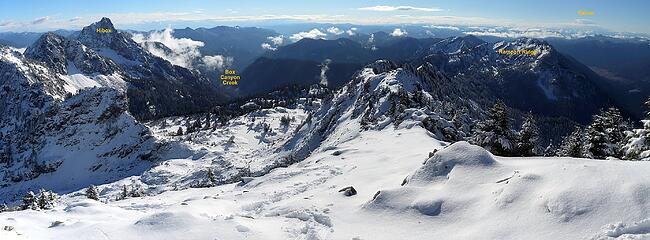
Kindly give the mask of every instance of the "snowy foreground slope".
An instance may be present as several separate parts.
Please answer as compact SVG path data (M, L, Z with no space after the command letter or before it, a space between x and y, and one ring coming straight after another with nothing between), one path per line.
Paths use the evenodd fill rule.
M385 62L379 62L369 68L363 69L351 83L321 103L318 110L276 108L259 110L231 121L224 125L178 136L174 134L178 127L188 126L188 119L173 117L143 125L156 141L167 147L161 159L143 172L98 186L101 201L87 200L82 190L63 195L53 209L37 211L29 210L0 213L0 239L324 239L650 239L650 163L612 160L607 161L565 158L511 158L495 157L483 149L464 142L451 144L438 140L455 136L448 114L438 110L440 94L423 94L454 85L428 65L401 68ZM249 168L255 178L243 177L242 181L208 188L187 188L203 178L208 168L225 181L236 179L242 168ZM121 186L139 184L147 196L115 201ZM290 115L297 120L283 127L278 119ZM346 196L339 190L351 186L356 189L357 195ZM472 102L456 98L459 105L472 106Z
M65 199L65 203L53 210L39 212L30 210L0 214L0 225L13 226L13 231L0 231L2 239L314 239L571 239L620 237L629 239L650 237L650 227L647 221L634 227L634 222L646 220L650 206L650 164L645 162L603 161L563 158L508 158L494 157L481 148L460 142L439 151L423 164L429 151L443 148L444 144L433 139L420 127L408 129L388 129L376 132L365 132L329 150L319 151L304 161L286 168L279 168L244 185L232 184L211 188L171 191L152 197L134 198L107 204L72 196ZM337 191L345 186L354 186L359 193L349 198Z

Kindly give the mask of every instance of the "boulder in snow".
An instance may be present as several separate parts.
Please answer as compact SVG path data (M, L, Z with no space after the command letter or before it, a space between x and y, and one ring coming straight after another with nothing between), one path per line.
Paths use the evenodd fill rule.
M339 192L343 192L344 195L348 197L351 196L356 195L357 193L356 189L354 187L350 186L344 188L340 190L339 191Z

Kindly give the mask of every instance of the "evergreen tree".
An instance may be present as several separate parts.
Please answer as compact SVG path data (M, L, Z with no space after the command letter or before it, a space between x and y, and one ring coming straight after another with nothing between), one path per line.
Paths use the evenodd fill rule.
M129 191L129 196L132 197L140 197L144 196L144 191L140 185L138 184L134 185L136 186L132 186L130 193Z
M44 189L40 189L39 192L39 194L37 196L37 205L38 205L40 209L47 209L48 201L48 197L47 197Z
M43 189L41 189L38 195L38 201L37 203L39 208L42 209L49 209L53 208L54 204L54 200L53 193L46 191Z
M568 157L582 157L583 141L582 143L583 135L583 131L580 127L576 126L573 132L567 136L565 136L557 152L557 156Z
M211 129L212 125L211 127L211 116L208 112L208 115L206 117L205 124L203 129L206 130L207 130Z
M605 130L605 125L603 117L601 115L597 115L593 118L592 122L585 130L584 140L585 144L583 147L583 153L584 157L591 158L604 159L607 155L606 148L607 150L607 138Z
M0 213L8 211L9 209L6 203L2 203L4 204L0 204Z
M187 130L187 133L190 133L198 131L202 129L202 125L200 117L196 119Z
M94 185L90 185L86 190L85 193L86 197L93 200L99 201L99 195L97 190L95 186Z
M177 136L182 136L183 135L183 131L182 127L179 127L176 133Z
M623 151L626 159L633 160L650 160L650 97L645 104L648 108L645 119L641 121L643 126L639 129L636 129L631 132L629 138L626 143L623 147Z
M630 124L624 120L619 110L615 108L609 108L605 113L605 120L606 132L608 136L609 143L607 152L613 157L622 158L624 157L624 153L623 148L627 140L627 136L626 132L630 130Z
M473 134L473 142L485 148L494 154L504 156L508 156L513 155L516 149L516 140L514 131L511 128L511 121L508 114L506 105L502 101L498 101L489 109L487 119L478 123Z
M293 119L288 116L282 116L280 120L280 124L283 126L289 126L292 120Z
M556 148L553 143L552 140L547 147L546 147L544 151L543 156L547 157L556 156L557 152L556 153Z
M602 111L594 117L591 124L586 129L584 139L585 144L583 148L583 156L591 158L604 159L611 156L612 157L623 158L623 146L626 139L625 135L625 131L627 131L628 126L624 121L618 109L614 108L609 108L608 110Z
M525 117L520 131L519 132L518 137L517 148L520 156L533 156L537 155L537 147L538 141L539 131L532 113L529 112Z
M204 185L207 187L213 187L217 185L217 180L210 167L209 169L208 167L206 175L206 180Z
M28 191L22 199L22 203L20 207L23 210L31 209L34 210L38 210L39 206L38 208L37 200L35 195L32 191Z
M125 186L124 184L122 190L118 199L121 200L126 199L128 196L128 192L126 184Z

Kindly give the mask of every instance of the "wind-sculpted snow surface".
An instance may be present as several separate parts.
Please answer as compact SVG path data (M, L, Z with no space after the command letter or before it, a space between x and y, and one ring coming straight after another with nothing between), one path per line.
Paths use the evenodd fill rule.
M421 184L433 181L441 177L445 179L448 178L448 174L457 166L488 166L496 164L496 162L491 154L481 147L464 142L457 142L437 153L425 162L423 166L414 173L408 180L408 184Z
M482 148L461 142L450 145L433 139L422 127L404 128L357 132L351 125L339 125L322 143L324 147L313 152L305 160L285 168L277 168L264 175L246 181L209 188L195 188L107 203L87 200L80 193L68 194L54 210L9 212L0 214L0 225L11 226L12 230L0 233L17 238L65 238L82 235L88 239L118 238L123 239L415 239L496 239L644 239L648 233L646 225L650 203L650 177L646 174L650 169L648 162L611 161L565 158L506 158L493 156ZM347 196L338 191L352 185L357 191L357 195ZM106 192L119 191L109 184L98 187ZM439 150L426 160L427 155L434 149Z
M403 182L401 187L380 190L364 207L367 211L397 216L408 215L442 229L433 232L452 234L447 239L479 238L494 239L578 239L593 236L604 225L602 232L593 239L607 239L619 237L626 239L643 239L649 234L645 225L650 201L643 200L650 195L650 177L641 173L650 167L646 163L618 161L599 161L563 158L496 158L482 148L463 142L459 142L437 152ZM451 233L461 223L467 227L465 232ZM620 221L634 224L609 224Z

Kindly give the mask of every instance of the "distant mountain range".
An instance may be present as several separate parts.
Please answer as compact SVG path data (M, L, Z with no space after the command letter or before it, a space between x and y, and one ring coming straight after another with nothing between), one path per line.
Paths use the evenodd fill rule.
M290 85L305 86L326 82L329 88L337 88L343 86L361 66L383 58L398 63L412 62L418 64L426 61L438 67L461 84L479 84L486 95L496 98L510 99L508 104L524 111L532 111L549 116L561 116L585 123L598 108L610 105L620 106L628 116L637 119L643 114L642 100L650 93L650 74L647 66L650 61L650 46L645 39L623 39L601 36L586 37L575 39L548 38L546 42L536 42L528 47L548 49L549 54L541 59L504 56L494 53L498 43L513 47L529 40L469 36L461 37L427 38L424 29L430 30L431 35L462 34L462 29L443 26L431 26L423 28L403 28L411 34L399 36L383 31L394 27L357 29L352 25L323 25L319 26L330 40L305 38L292 43L289 38L292 31L306 31L312 26L277 27L278 31L251 27L227 27L174 29L173 35L177 38L188 38L205 44L199 49L203 55L220 55L233 57L232 67L243 77L236 89L207 86L213 92L207 95L216 97L205 102L214 103L232 96L244 97L264 93ZM25 46L26 42L35 41L36 33L1 33L0 40L15 47ZM135 112L145 112L147 102L152 103L155 96L149 96L147 101L141 102L135 97L130 103L133 109L143 109ZM206 72L202 75L218 85L219 72ZM79 38L84 32L62 31L60 35ZM131 94L149 94L145 91L131 90ZM338 33L324 31L335 26Z
M587 122L598 109L610 105L615 105L613 92L606 90L605 80L580 63L564 56L549 44L543 41L523 38L512 41L505 41L492 44L472 36L437 39L418 39L407 37L391 37L386 34L375 34L379 36L376 44L361 43L345 38L334 40L303 39L297 42L267 53L247 68L242 75L245 80L241 82L240 89L244 95L264 92L290 84L302 84L306 86L321 82L321 71L327 60L331 67L326 69L324 76L331 82L330 87L336 88L342 85L354 74L356 67L381 59L402 63L412 62L418 64L424 62L429 62L451 77L457 84L472 85L477 98L505 99L508 104L524 111L532 111L542 115L555 117L564 116L579 122ZM528 49L537 51L537 56L513 56L498 54L497 49Z

